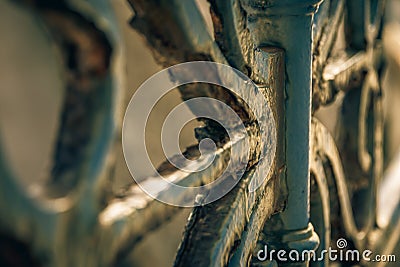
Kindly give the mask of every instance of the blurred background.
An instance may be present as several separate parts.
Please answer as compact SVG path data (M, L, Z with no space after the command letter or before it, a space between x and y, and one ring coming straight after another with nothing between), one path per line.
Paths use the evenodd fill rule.
M65 82L53 43L38 17L31 11L11 1L5 0L0 0L0 131L2 145L8 157L8 162L18 178L21 187L28 188L44 182L46 178L45 172L49 166L49 160L52 156L54 140L58 129L58 121L63 102L63 86ZM137 88L147 79L160 70L144 41L128 24L133 15L132 11L127 2L122 0L111 0L112 5L115 11L125 47L125 83L123 105L126 106ZM130 258L140 266L171 266L190 210L183 210L179 215L161 229L152 233L137 246ZM146 145L152 161L156 167L167 158L162 151L160 138L162 122L169 112L173 108L182 101L177 90L173 90L160 100L151 114L148 122L146 134ZM115 174L115 180L112 185L116 192L123 186L134 182L128 170L123 157L121 142L117 142L117 156ZM179 142L183 148L196 143L193 132L196 122L192 122L183 127ZM143 175L149 171L143 170Z
M11 1L0 0L0 129L1 143L21 187L26 188L42 183L46 179L45 170L49 167L54 141L58 128L58 120L63 102L63 86L65 82L59 66L53 44L41 22L32 12ZM127 105L129 100L139 86L152 75L161 70L153 58L142 37L129 27L128 21L134 15L125 0L112 0L112 5L115 11L125 47L126 80L123 106ZM139 266L171 266L190 210L185 208L176 217L163 227L147 236L135 249L130 257ZM400 24L394 21L387 26L385 33L385 48L390 58L385 82L395 88L386 100L390 109L385 114L399 119L400 111L400 74ZM164 96L157 105L150 117L146 134L148 149L151 159L156 166L166 159L161 147L160 137L162 122L170 110L182 101L177 90ZM112 186L115 192L123 186L133 182L125 163L120 142L117 142L117 156L115 174L115 181ZM317 114L332 131L334 129L338 107L334 105L323 109ZM192 122L185 126L179 140L182 148L196 143L192 130L199 124ZM400 4L395 1L390 12L400 14ZM394 135L400 132L400 122L388 133ZM201 6L205 11L209 8L204 2ZM144 169L143 174L148 172Z

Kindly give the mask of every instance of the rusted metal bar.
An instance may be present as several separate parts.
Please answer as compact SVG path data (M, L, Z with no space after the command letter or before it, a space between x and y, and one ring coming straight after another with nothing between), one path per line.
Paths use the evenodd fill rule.
M248 192L249 179L242 179L237 188L217 203L202 207L195 208L176 262L178 266L185 265L186 261L191 260L198 263L219 265L226 264L228 260L227 256L236 245L238 247L234 262L243 264L250 256L255 245L260 228L267 217L275 210L274 205L271 201L276 195L272 193L277 189L269 176L263 187L270 188L265 192ZM270 51L254 50L247 46L245 51L238 52L242 54L248 53L253 61L260 60L251 71L252 78L259 83L269 102L274 107L283 107L275 95L276 91L283 99L282 80L282 63L279 49L274 51L272 47ZM220 28L216 29L216 38L221 37L226 34L229 42L237 42L236 36L240 34L240 29L244 29L242 24L236 24L234 32L226 32L223 27L231 28L218 20L217 15L227 9L236 20L240 20L240 8L237 3L231 7L221 1L215 1L211 3L213 8L215 26ZM144 12L147 6L139 1L131 1L134 9L142 9L134 20L145 20L150 25L160 26L155 21L155 14L162 9L177 12L173 9L181 10L188 8L192 3L175 2L171 5L171 1L159 3L160 10ZM182 60L200 59L196 57L187 55L200 52L207 58L211 58L218 62L227 62L217 57L212 56L207 49L201 51L202 47L211 47L205 45L199 46L192 43L206 39L185 37L180 39L178 55L186 49L190 50ZM210 91L205 86L181 90L184 99L199 96L221 97L216 90ZM185 27L186 19L182 17L182 13L169 19L170 26L180 31ZM196 14L191 20L191 32L203 33L203 30L193 30L193 27L202 27ZM251 117L245 107L241 107L238 112L244 121L251 121ZM249 230L248 234L243 236L243 240L239 245L234 241L245 228ZM229 100L229 94L222 97L224 102L231 103L234 109L238 102ZM212 129L206 127L201 136L212 137ZM165 44L169 38L161 29L152 29L160 33ZM233 65L247 72L245 65L239 61ZM281 121L282 119L280 110L274 110L275 119ZM251 162L257 163L259 152L252 154ZM255 143L251 140L252 146L260 147L259 142L267 141L254 139ZM225 233L224 226L232 219L231 224ZM234 59L230 52L226 54L228 61ZM147 40L153 48L158 49L154 44L154 40ZM251 213L257 210L255 205L265 212ZM215 211L220 215L218 219L214 218ZM139 27L140 23L133 22L134 27ZM146 28L138 28L141 32L146 32ZM218 212L226 209L223 216ZM263 52L267 57L257 56L257 52L260 56ZM243 47L241 42L234 47ZM171 44L170 49L174 49L175 45ZM205 258L204 255L210 255L210 258ZM281 141L279 150L283 146ZM249 172L255 171L250 168ZM155 44L163 44L159 42Z
M177 207L164 204L150 197L142 191L138 185L133 185L111 202L99 216L101 231L108 234L111 249L109 254L116 254L119 258L133 247L141 237L150 231L160 226L179 210ZM230 160L235 161L239 160L243 155L232 155L230 152L234 146L241 147L245 141L246 136L241 135L223 145L214 152L202 156L206 157L211 156L215 158L212 164L203 171L189 173L175 168L168 162L161 165L159 169L161 175L166 179L181 186L192 187L211 183L223 173ZM158 193L163 194L165 198L184 199L186 195L178 195L173 191L171 192L168 187ZM197 146L188 149L185 155L188 158L196 158L198 154ZM250 126L247 131L251 134L250 138L257 138L254 129ZM153 178L149 177L142 182L145 183L152 183ZM249 167L257 163L253 162ZM233 168L232 173L237 172ZM222 222L225 218L220 218Z

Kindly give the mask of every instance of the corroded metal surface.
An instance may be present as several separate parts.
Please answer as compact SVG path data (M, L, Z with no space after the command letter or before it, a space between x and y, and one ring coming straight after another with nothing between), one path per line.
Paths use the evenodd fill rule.
M14 228L18 237L27 240L32 240L36 243L35 248L41 253L51 252L47 262L52 265L99 266L109 265L123 257L144 234L160 225L171 217L177 209L163 205L147 197L134 185L112 200L105 187L109 181L108 168L112 160L109 152L118 123L114 118L116 93L111 90L113 69L111 69L113 49L117 50L115 45L99 30L91 22L85 27L78 27L75 23L87 23L78 13L91 14L86 4L75 6L62 3L48 6L44 3L39 2L33 5L49 25L64 54L67 74L69 79L65 109L60 131L60 141L55 153L55 165L51 182L47 189L37 194L52 194L53 198L43 202L53 206L47 211L36 205L41 203L34 202L19 189L7 167L2 165L3 186L9 190L3 196L5 204L16 198L21 201L19 208L27 219L18 227ZM270 203L274 198L276 177L273 182L266 178L264 186L269 188L268 193L262 191L236 195L244 205L238 205L236 210L241 214L246 213L252 229L259 229L266 217L275 210ZM260 149L264 149L258 133L259 129L251 114L234 95L218 93L211 87L195 91L191 87L182 89L186 98L202 95L217 96L230 103L246 123L251 143L250 152L252 159L249 163L249 172L253 171L251 167L259 161ZM196 185L212 181L225 166L230 147L241 144L241 137L236 138L234 143L228 141L223 137L218 140L219 148L216 161L210 172L188 175L165 164L159 168L168 177L172 177L181 184ZM259 75L263 90L271 105L277 106L276 87L282 85L281 70L280 51L271 49L267 54L271 71L262 70L267 77ZM189 43L195 41L184 56L178 60L200 59L208 53L215 61L226 62L214 44L208 42L212 39L205 35L205 40L187 36ZM240 249L239 257L248 257L250 252L242 249L249 249L248 244L255 243L259 230L243 238L245 247ZM198 137L209 136L215 137L216 130L208 123L205 128L197 130ZM6 223L14 224L16 219L22 219L17 213L14 219L10 213ZM187 151L187 157L196 156L197 149L193 148ZM70 144L77 145L83 152L68 150ZM92 106L97 112L92 117L92 112L84 109ZM30 224L39 230L32 236ZM276 119L281 112L275 109L274 114ZM183 4L183 8L192 8L190 4ZM247 224L237 228L242 232ZM140 10L137 15L135 24L140 18ZM191 33L187 29L183 29L184 34ZM248 183L250 179L244 179L243 183ZM179 14L184 16L193 12ZM232 247L232 242L225 245ZM200 51L197 58L196 49ZM80 123L77 127L75 121Z
M194 263L199 266L223 266L229 263L231 266L246 265L255 247L260 230L266 219L278 208L279 194L279 189L278 185L282 170L275 161L272 171L259 190L253 192L249 191L250 178L256 166L248 171L239 183L237 187L221 200L208 206L202 206L194 209L190 219L177 257L176 266L186 266L190 263ZM274 117L278 124L278 129L282 128L282 118L278 114L281 107L278 103L283 100L283 78L281 74L283 70L283 54L280 49L272 48L262 48L258 57L265 60L258 66L264 66L265 80L263 92L273 108ZM276 159L282 162L282 138L278 143L278 153Z
M269 247L276 248L296 247L299 251L316 249L318 242L318 238L309 222L309 158L311 110L311 91L312 57L311 53L313 36L312 31L313 16L321 1L272 1L268 2L262 1L242 1L244 8L250 18L248 26L256 44L273 44L285 50L285 73L286 77L285 84L285 106L284 113L285 121L284 125L285 147L284 153L285 157L284 188L288 191L283 211L267 221L264 227L264 238L260 239L261 244L267 243ZM290 263L298 266L308 266L307 260L302 262Z
M275 209L274 205L271 201L278 189L270 179L277 179L276 174L271 173L272 178L266 179L269 189L265 192L248 193L246 185L250 182L246 178L240 182L241 186L233 191L217 203L204 207L195 208L192 215L176 262L176 266L186 266L189 260L205 266L211 264L218 266L225 265L228 261L231 253L236 252L233 258L234 262L244 264L248 261L256 242L259 230L265 220ZM274 56L274 50L253 49L245 45L246 41L236 39L242 34L240 29L245 30L241 15L241 9L237 0L230 6L228 2L212 1L212 5L215 36L222 52L209 52L216 48L211 45L212 39L201 29L202 25L201 19L196 16L191 21L191 27L201 27L196 32L204 36L195 39L186 37L179 39L180 53L189 47L185 60L199 59L196 55L201 54L206 57L222 63L227 62L214 55L224 54L228 60L238 60L236 63L232 61L232 65L250 75L263 89L274 111L275 119L282 125L282 109L283 90L278 90L282 85L282 64L279 57ZM140 29L140 23L135 21L145 20L150 25L154 25L159 28L154 30L162 33L157 38L163 38L161 42L155 40L153 35L146 37L148 42L154 50L159 50L158 45L171 43L171 45L160 48L174 50L176 40L170 40L170 36L166 35L157 23L157 13L164 9L173 12L184 9L188 10L193 3L167 3L161 2L157 11L145 9L147 5L140 1L131 1L134 10L140 9L139 16L134 18L132 25L144 34L148 30L145 26ZM251 114L245 109L235 97L225 94L219 94L217 90L203 85L201 88L194 86L181 90L184 99L199 96L206 96L218 98L229 104L233 102L233 106L244 121L251 121ZM174 29L182 32L187 22L181 15L168 18L167 24L173 25ZM198 131L198 138L207 137L214 138L219 135L214 126L206 123L206 127ZM257 161L258 153L252 153L249 167ZM220 14L227 14L227 18L231 15L233 20L220 21ZM228 43L239 49L241 51L224 50ZM249 54L242 61L231 53ZM282 169L283 159L282 153L279 153L279 168ZM283 144L281 139L277 148L282 152ZM282 136L282 126L278 126L278 136ZM260 140L254 139L253 146L258 147ZM229 22L235 24L234 28L225 24ZM167 65L172 64L174 59L168 59ZM202 43L208 45L199 45L199 40L207 40ZM250 68L246 67L246 63L253 63ZM248 229L243 236L239 234ZM214 212L220 215L217 219ZM251 61L247 60L251 53ZM218 211L226 210L226 214ZM262 57L264 52L267 57ZM244 109L240 111L237 107ZM250 167L249 171L254 171ZM241 239L241 242L235 241Z
M272 158L268 141L260 138L260 128L248 106L237 96L212 85L190 85L179 88L184 100L204 96L218 99L231 106L244 122L248 136L235 136L232 141L213 121L203 119L205 126L196 130L197 139L212 138L217 144L214 163L204 171L196 173L183 172L164 162L158 169L165 178L181 185L196 186L213 182L226 167L228 159L238 160L242 155L232 155L231 151L234 146L243 148L244 139L250 142L250 159L244 176L233 190L219 201L201 206L202 197L190 216L175 262L175 266L245 266L250 265L277 266L277 262L257 262L254 254L259 246L266 244L279 248L315 249L319 241L318 251L328 247L333 239L346 236L358 250L371 247L384 254L398 247L399 207L385 229L378 229L375 224L375 201L383 166L382 138L383 130L381 90L379 80L384 63L378 38L384 0L373 6L373 1L308 1L210 0L211 13L214 29L213 39L194 1L172 0L128 0L135 13L130 25L142 34L158 61L165 66L192 60L210 60L230 65L244 72L258 85L271 107L277 128L278 144L272 168L259 190L252 192L248 187L258 163L267 159L259 157L265 149ZM142 237L163 224L178 212L179 208L162 204L146 195L137 185L130 185L115 196L109 192L110 170L113 162L112 147L120 122L118 106L120 80L116 60L120 55L118 31L106 1L62 1L58 3L36 0L23 2L40 15L62 55L66 79L66 95L49 183L33 192L26 192L19 187L4 155L0 153L0 201L1 227L19 239L32 244L32 249L44 264L60 266L108 266L116 264L130 252ZM334 100L340 90L345 93L337 144L322 124L312 117L312 112ZM199 157L198 147L187 148L185 155L189 159ZM344 47L339 45L339 31L346 31ZM359 210L353 211L357 198L366 201ZM143 182L152 183L155 177L147 177ZM214 113L222 112L216 106L210 106ZM306 266L307 261L292 264ZM384 242L386 238L390 241L385 249ZM319 266L329 265L326 259ZM166 189L159 194L169 194ZM233 178L236 170L230 170ZM173 195L175 199L185 195ZM220 75L211 71L209 75Z
M110 203L108 207L100 214L100 222L106 233L108 231L113 240L113 246L116 252L122 248L128 250L144 235L149 231L161 225L180 209L161 203L145 194L137 185L133 185L122 193L119 197ZM229 160L238 160L233 157L239 157L242 155L231 155L230 151L233 146L241 146L245 141L246 136L240 135L234 141L230 141L226 143L216 151L214 161L208 168L203 171L190 173L175 169L171 164L167 162L161 165L159 169L161 175L166 179L170 179L176 184L183 186L198 186L203 184L207 184L218 178L228 165ZM189 158L196 158L199 154L197 147L192 147L184 154ZM185 195L180 196L175 194L170 196L176 199L183 198ZM148 177L144 182L152 182L153 177ZM159 193L169 193L168 188ZM255 132L249 128L248 132ZM256 136L250 136L250 138L256 138ZM236 171L232 170L233 174Z

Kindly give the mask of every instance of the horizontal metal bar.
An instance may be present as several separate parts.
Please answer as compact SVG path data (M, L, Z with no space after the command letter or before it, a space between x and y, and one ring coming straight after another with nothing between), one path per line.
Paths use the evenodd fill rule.
M323 69L322 78L323 82L319 84L325 84L332 87L335 91L342 90L346 91L352 88L355 88L361 85L363 81L363 78L368 69L368 64L371 62L368 58L369 55L364 51L356 53L352 51L340 51L342 52L337 52L338 56L331 58L328 63ZM383 53L381 45L378 44L374 50L374 55L372 61L374 66L379 66L381 62L382 54Z
M109 251L110 255L117 255L128 251L148 232L155 229L160 226L172 216L179 211L179 208L162 203L150 197L141 190L137 184L131 186L117 198L111 201L109 205L100 213L99 220L101 231L107 233L110 239L108 241L111 249ZM235 162L241 159L242 155L232 155L230 152L233 147L239 147L244 152L250 148L242 146L247 143L245 139L256 139L255 125L251 125L247 127L248 135L242 135L234 137L221 147L217 149L216 153L202 155L205 157L215 156L213 163L203 171L190 173L175 169L170 163L166 162L159 168L160 174L163 178L181 186L192 187L210 183L217 179L226 168L230 160ZM185 154L188 158L195 157L197 152L197 147L190 147ZM171 194L170 188L164 188L158 194ZM186 194L178 195L169 195L175 199L184 199ZM156 179L153 177L149 177L141 182L151 183ZM249 162L249 168L258 162ZM237 170L233 169L229 171L234 175Z

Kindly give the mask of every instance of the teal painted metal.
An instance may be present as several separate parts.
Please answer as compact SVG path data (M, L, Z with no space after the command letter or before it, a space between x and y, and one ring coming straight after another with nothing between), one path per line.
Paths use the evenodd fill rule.
M295 248L301 251L315 249L318 244L318 238L309 222L309 161L311 106L312 40L313 15L316 11L321 1L255 1L250 0L242 2L251 19L249 30L255 32L256 45L273 45L284 48L286 60L285 121L285 141L286 175L285 180L287 188L287 201L286 206L282 213L278 215L279 219L272 219L281 222L279 227L269 226L275 222L267 222L268 239L273 241L269 244L274 248ZM307 262L302 263L293 263L294 266L302 265L307 266ZM294 240L289 242L283 240ZM307 234L303 235L305 230Z
M278 125L279 145L273 173L268 178L264 191L252 194L245 190L248 179L243 179L242 183L220 202L195 209L190 219L176 264L182 266L194 260L203 265L248 265L257 239L275 249L294 249L301 251L317 248L319 232L320 249L330 245L330 193L339 201L343 233L360 249L365 245L358 242L361 233L363 239L369 236L358 229L352 209L351 196L347 183L350 176L344 171L334 140L320 123L312 119L312 88L324 93L316 102L321 105L332 102L338 90L350 90L349 79L353 73L361 72L364 64L378 61L371 58L371 54L380 59L379 48L372 51L370 43L366 53L360 52L349 59L349 68L330 72L325 70L336 36L335 32L342 20L344 9L356 13L349 21L355 36L349 43L355 48L364 50L365 28L356 26L364 20L366 1L344 1L258 0L211 0L216 36L215 42L206 30L203 19L193 1L173 0L130 0L133 6L139 7L132 25L147 35L148 42L157 53L162 53L161 62L167 65L187 60L204 59L230 64L249 74L260 86L272 107ZM92 125L89 146L82 145L85 156L76 169L78 186L60 187L64 193L75 193L64 198L34 200L17 185L4 156L0 154L1 191L0 212L4 229L12 229L17 237L32 242L36 253L41 254L50 251L49 264L68 265L110 265L130 251L137 241L152 229L161 225L178 210L174 207L164 206L140 193L138 186L132 185L120 196L113 198L107 189L109 178L107 171L110 166L112 145L118 124L117 108L118 88L121 81L116 69L107 69L106 77L96 89L93 102L99 109L88 111ZM112 59L119 55L119 36L108 1L86 1L67 1L68 10L78 13L98 27L96 34L104 33L107 42L99 44L113 47ZM377 252L390 253L384 240L388 239L391 248L397 246L400 223L398 206L384 231L372 233L380 239L374 246ZM199 95L218 96L211 87L192 87L182 92L185 99ZM215 179L218 168L213 168L211 172L182 177L182 181L189 180L195 184ZM310 197L310 171L317 182L316 196L311 218L309 213ZM255 125L250 123L247 129L252 135L254 155L259 155L258 134ZM217 136L216 129L209 125L197 131L199 136ZM329 14L328 6L333 6L332 25L328 27L323 20ZM55 22L52 34L67 38ZM278 261L267 262L250 262L262 266L278 266ZM47 23L51 24L53 17L37 8ZM236 106L245 120L250 119L244 107ZM283 211L267 221L261 234L262 223L275 211ZM284 266L307 266L307 262L290 262ZM320 5L321 9L313 30L313 15ZM321 41L325 42L318 48L313 40L313 33ZM312 66L312 51L318 51L318 57ZM224 95L226 102L236 103L237 99ZM228 151L221 149L221 161L225 161ZM249 166L248 175L259 158L255 157ZM373 182L380 178L381 172L378 165ZM357 116L349 125L351 129L361 119ZM63 175L54 177L54 185L63 180ZM377 144L374 163L381 152ZM281 68L283 55L286 63L285 72ZM334 183L336 191L327 186L328 181ZM379 10L376 5L377 1L370 1L374 10ZM318 82L312 86L312 71ZM325 28L326 36L320 37L320 29ZM370 193L368 201L372 201L377 196ZM160 23L160 16L171 13ZM282 77L286 77L284 91ZM331 170L323 164L329 162ZM317 88L325 83L330 86ZM194 149L188 148L188 156ZM368 213L368 219L376 219ZM366 121L365 113L361 120Z

